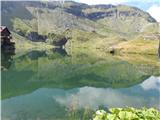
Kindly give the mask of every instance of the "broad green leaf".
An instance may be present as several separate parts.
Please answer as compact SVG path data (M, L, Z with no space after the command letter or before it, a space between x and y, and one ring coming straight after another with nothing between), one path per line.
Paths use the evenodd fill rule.
M147 109L148 108L137 109L129 107L125 108L111 108L109 109L110 113L108 113L102 110L97 111L96 114L96 115L93 120L160 120L160 111L157 110L153 108Z

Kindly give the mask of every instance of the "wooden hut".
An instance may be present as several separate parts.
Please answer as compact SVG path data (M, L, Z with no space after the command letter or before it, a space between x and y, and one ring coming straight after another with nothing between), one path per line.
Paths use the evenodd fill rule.
M10 32L6 26L2 26L0 27L1 39L1 48L6 50L10 50L15 49L15 43L13 42L11 42L12 37Z

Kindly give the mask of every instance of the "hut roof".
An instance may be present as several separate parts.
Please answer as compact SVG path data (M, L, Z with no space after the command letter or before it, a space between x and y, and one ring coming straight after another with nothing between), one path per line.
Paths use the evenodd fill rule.
M0 30L1 36L2 34L8 32L6 33L11 34L7 27L5 26L0 26Z
M1 32L8 27L4 26L0 26L0 32Z

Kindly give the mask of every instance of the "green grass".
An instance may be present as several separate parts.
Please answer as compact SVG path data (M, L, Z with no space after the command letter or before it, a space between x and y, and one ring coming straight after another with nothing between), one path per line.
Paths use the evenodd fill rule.
M16 18L12 19L12 21L14 30L18 32L18 30L21 31L25 36L28 31L33 31L33 30L32 26L31 26L24 21L19 18Z
M143 40L143 38L137 38L137 39L129 41L126 41L121 43L116 46L115 45L115 49L118 49L120 52L125 53L139 54L148 55L157 55L158 47L158 42L160 41L156 40Z

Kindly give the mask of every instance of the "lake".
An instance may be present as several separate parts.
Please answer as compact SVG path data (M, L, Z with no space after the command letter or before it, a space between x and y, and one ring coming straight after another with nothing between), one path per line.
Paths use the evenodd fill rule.
M64 49L51 49L53 50L43 51L32 50L28 52L21 52L14 54L2 54L1 62L3 70L2 71L2 77L1 81L2 85L2 104L1 102L2 110L2 119L5 120L87 120L91 119L94 112L98 109L102 109L107 110L112 107L125 107L129 106L138 108L143 107L154 107L160 110L160 64L157 58L153 56L131 55L111 55L101 51L93 51L85 49L82 49L78 51L69 52Z

